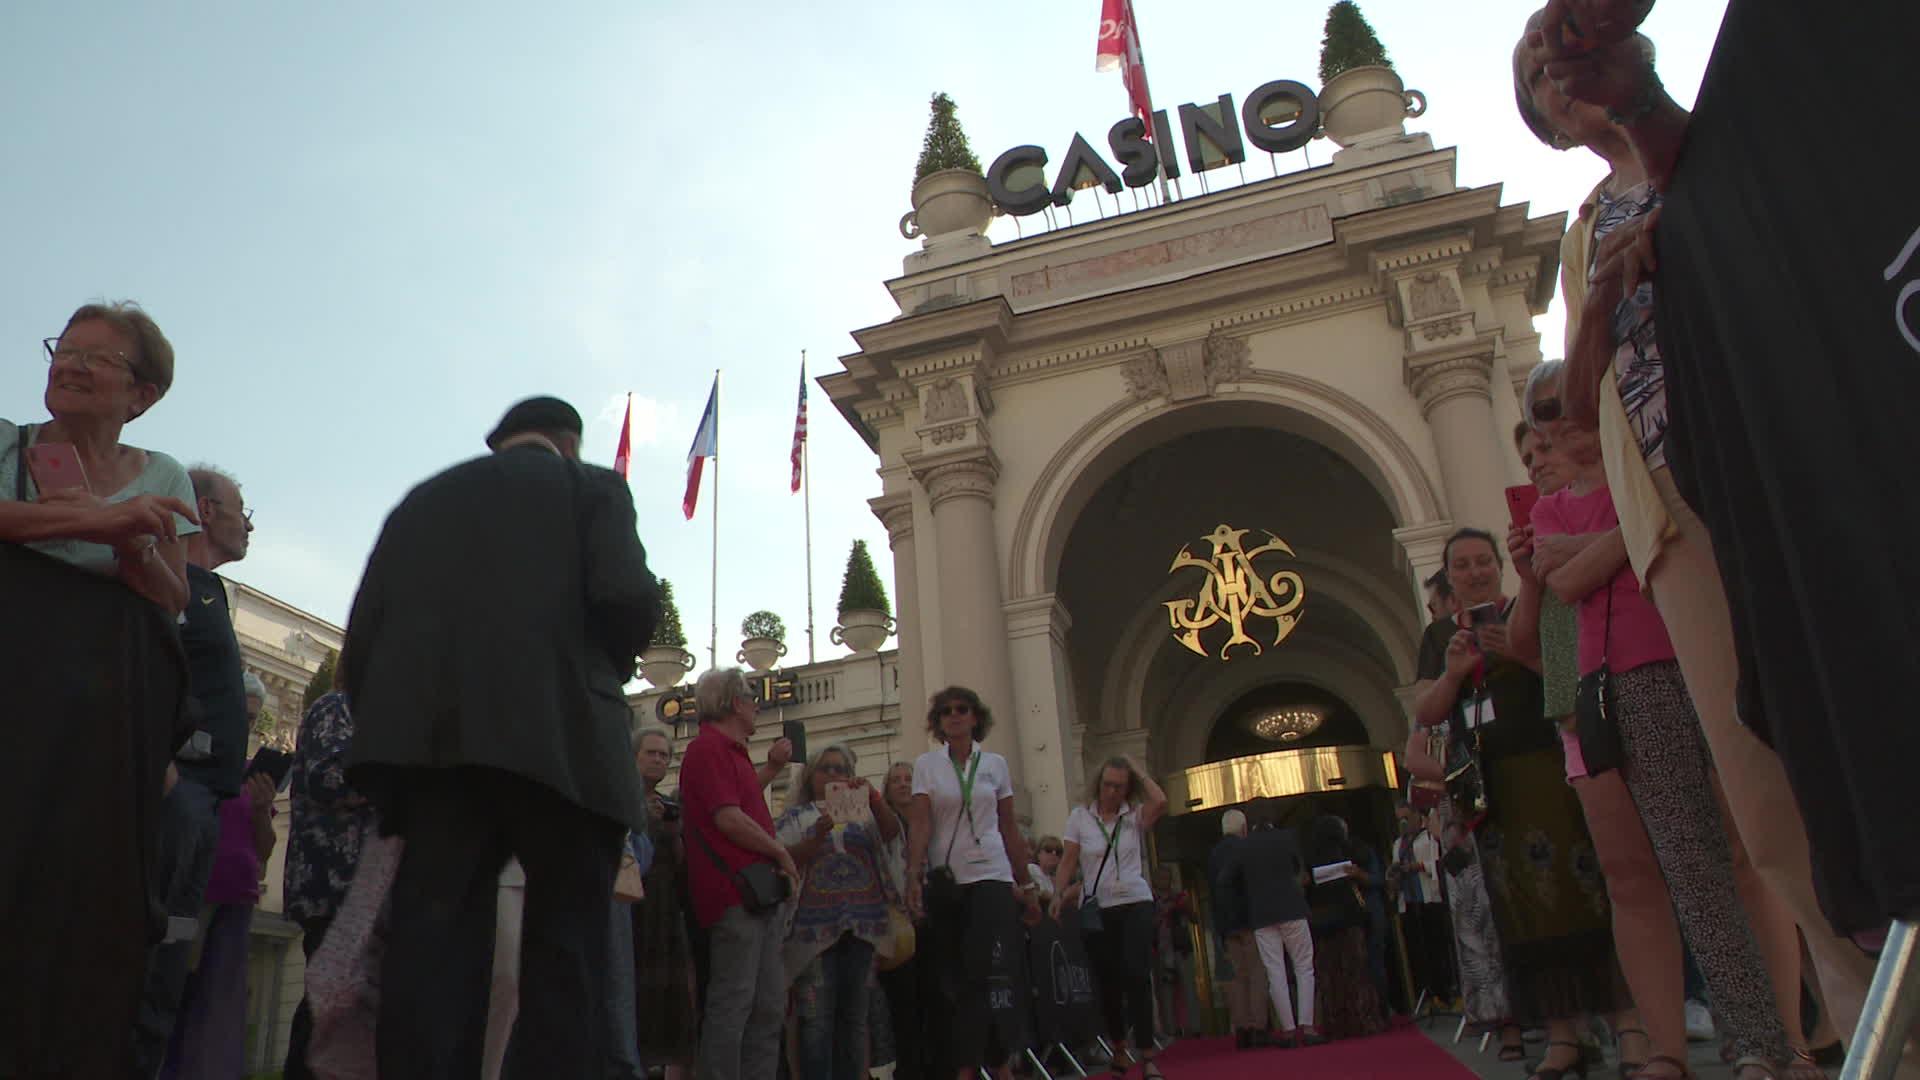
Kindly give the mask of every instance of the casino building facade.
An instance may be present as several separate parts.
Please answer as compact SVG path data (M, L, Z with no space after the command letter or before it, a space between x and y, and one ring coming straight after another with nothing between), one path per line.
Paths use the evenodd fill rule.
M1009 759L1021 809L1039 832L1058 831L1089 770L1110 754L1133 753L1169 784L1177 811L1205 811L1252 797L1394 787L1424 614L1418 582L1440 565L1443 540L1459 525L1505 531L1504 487L1526 480L1511 445L1520 388L1542 352L1534 321L1553 295L1564 216L1503 203L1500 186L1460 187L1454 153L1394 127L1322 166L997 244L972 229L926 237L888 286L900 315L852 334L859 348L819 383L874 452L880 480L870 506L889 531L898 611L897 654L885 658L887 704L903 718L886 738L887 758L910 757L926 746L918 720L928 693L952 682L975 687L999 714L992 744Z

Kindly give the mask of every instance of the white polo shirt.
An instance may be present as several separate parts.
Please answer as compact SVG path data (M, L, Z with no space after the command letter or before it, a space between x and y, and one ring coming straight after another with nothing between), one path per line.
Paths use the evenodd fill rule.
M950 866L959 885L991 880L1013 883L1014 879L1004 839L999 830L998 803L1013 794L1008 767L1003 756L976 748L972 752L979 762L973 780L970 816L961 805L962 777L972 769L972 759L957 770L945 746L926 751L915 760L912 787L914 796L927 795L931 800L932 828L927 851L927 871L946 864Z
M1118 832L1112 856L1107 858L1108 834L1114 830L1114 823L1101 823L1096 810L1088 806L1077 806L1072 810L1062 835L1063 841L1078 844L1080 877L1092 891L1086 894L1094 898L1102 909L1153 900L1153 894L1143 868L1143 849L1137 806L1128 805L1118 818Z

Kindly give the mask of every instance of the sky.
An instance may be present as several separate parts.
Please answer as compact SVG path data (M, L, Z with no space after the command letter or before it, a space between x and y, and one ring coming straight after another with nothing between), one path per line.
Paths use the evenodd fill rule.
M178 351L173 390L124 440L233 471L257 517L251 554L223 573L341 624L384 516L415 482L474 454L507 405L530 394L558 394L585 415L584 457L610 466L626 394L634 400L633 492L652 569L674 582L691 647L704 659L709 617L711 486L691 523L679 513L689 446L716 369L721 369L718 636L726 663L749 611L771 608L788 624L789 663L806 659L807 576L801 496L789 493L789 454L802 350L813 376L838 370L855 331L898 315L884 286L918 244L899 235L932 92L947 91L983 165L1014 144L1042 144L1057 164L1076 131L1098 144L1128 109L1118 75L1093 69L1100 0L975 0L969 3L541 3L10 2L0 8L0 365L0 417L44 420L44 338L79 304L101 298L138 300L157 320ZM1406 85L1426 93L1430 110L1408 126L1458 150L1461 185L1505 184L1503 198L1543 214L1572 209L1603 172L1596 157L1542 147L1513 109L1509 54L1534 0L1362 0ZM1325 3L1134 0L1155 106L1170 110L1286 77L1315 86ZM865 538L892 593L887 536L864 502L880 492L875 458L816 386L811 389L812 557L819 656L844 652L827 641L850 541ZM1690 105L1726 3L1660 3L1648 23L1668 90ZM1334 147L1319 139L1278 166L1325 165ZM1560 340L1559 301L1538 323L1547 344ZM1078 221L1095 215L1086 192L1073 205ZM1258 151L1246 179L1272 175Z

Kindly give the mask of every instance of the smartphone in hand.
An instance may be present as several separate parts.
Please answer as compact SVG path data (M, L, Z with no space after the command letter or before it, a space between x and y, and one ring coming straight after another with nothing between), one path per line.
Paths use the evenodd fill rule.
M1539 490L1529 483L1506 488L1505 492L1512 524L1517 527L1529 525L1533 508L1539 497Z
M69 490L89 491L87 479L75 445L63 442L51 442L32 445L26 449L25 460L40 495Z

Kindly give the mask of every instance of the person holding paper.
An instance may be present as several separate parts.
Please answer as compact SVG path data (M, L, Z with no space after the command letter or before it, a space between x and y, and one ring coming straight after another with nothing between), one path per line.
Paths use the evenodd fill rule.
M833 743L817 751L801 775L797 789L807 800L790 807L776 822L777 837L791 855L800 875L799 895L784 953L788 977L794 984L794 1009L799 1038L801 1080L863 1080L868 1046L869 995L876 955L890 955L894 946L888 905L893 901L883 868L885 844L899 836L899 821L886 805L880 789L853 774L858 758L846 744Z
M1309 908L1304 888L1309 875L1293 830L1281 826L1278 801L1261 798L1252 809L1258 826L1227 856L1218 878L1244 907L1280 1026L1270 1038L1263 1032L1253 1040L1258 1045L1317 1045L1328 1041L1316 1025L1316 984L1314 943L1309 923ZM1290 963L1299 989L1298 1017L1288 990L1287 969Z

